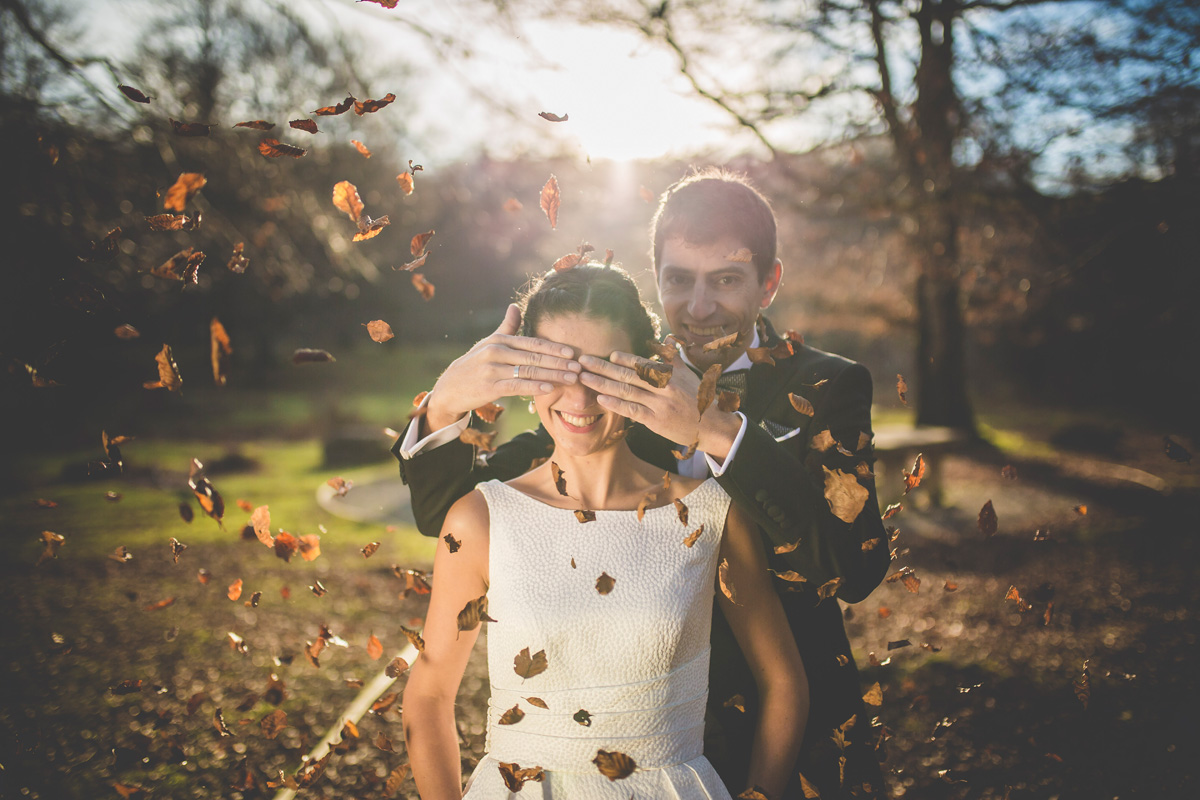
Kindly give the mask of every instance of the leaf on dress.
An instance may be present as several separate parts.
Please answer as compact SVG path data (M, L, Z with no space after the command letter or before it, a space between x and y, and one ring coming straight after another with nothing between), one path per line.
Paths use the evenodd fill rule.
M611 781L615 781L629 776L636 770L637 766L635 760L624 753L599 749L596 756L592 761L601 773Z
M584 709L579 709L572 717L573 720L584 727L591 727L591 717L589 712Z
M581 509L574 511L574 514L580 523L585 523L595 521L597 517L595 511Z
M549 706L547 705L545 701L538 697L526 697L525 701L534 706L547 710L549 710Z
M681 523L686 526L688 524L689 510L687 506L679 499L675 499L673 503L676 509L678 517Z
M118 85L118 89L130 100L137 103L146 104L150 103L151 97L146 95L142 92L134 87L127 85Z
M528 679L544 672L548 667L548 661L544 650L540 650L531 656L529 648L525 647L514 659L514 669L517 675L523 679Z
M518 763L498 762L498 769L507 788L513 793L520 792L525 782L529 781L542 782L544 778L544 770L540 767L521 768Z
M803 584L807 584L807 578L794 570L788 570L781 572L771 569L767 570L776 577L790 583Z
M603 595L607 595L613 590L615 583L615 579L607 574L607 572L603 572L596 582L596 589L599 594Z
M518 723L525 717L525 713L519 707L519 705L516 705L502 713L498 721L498 725L512 725Z
M703 533L705 525L704 527L703 523L700 527L693 531L684 538L683 543L686 547L691 548Z
M565 497L568 496L564 474L555 461L550 461L552 479L554 483L555 487L559 494Z

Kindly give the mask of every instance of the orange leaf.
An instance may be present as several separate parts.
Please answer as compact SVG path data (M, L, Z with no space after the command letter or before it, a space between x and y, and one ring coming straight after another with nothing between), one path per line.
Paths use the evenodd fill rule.
M806 416L812 417L815 413L812 403L806 398L798 394L793 393L789 393L788 398L793 408L798 412Z
M420 294L423 300L428 301L434 298L435 292L435 286L424 278L422 274L418 273L413 273L412 278L412 284Z
M243 580L239 578L232 583L228 588L227 595L231 601L235 601L239 599L242 592Z
M244 273L248 266L249 260L243 255L244 247L244 242L237 242L234 246L231 256L227 264L227 268L238 275Z
M396 94L389 93L382 98L378 99L370 99L362 101L354 100L354 109L356 114L360 116L367 113L373 113L391 104L396 98Z
M375 320L365 324L365 325L372 340L378 343L384 343L394 338L394 334L390 325L386 322L382 320Z
M296 158L300 158L307 154L307 150L303 148L280 142L276 139L267 137L263 139L258 146L258 150L264 157L271 158L277 158L285 156Z
M722 372L722 364L716 363L706 369L701 379L697 392L697 405L699 416L703 414L716 398L716 384Z
M355 147L358 152L366 158L371 158L371 151L360 141L352 139L351 144Z
M340 181L333 187L332 196L332 201L336 208L346 214L356 225L364 212L364 205L354 184L347 181Z
M169 391L180 392L182 381L170 347L165 343L161 351L155 356L159 374L159 380L154 382L147 382L143 384L144 388L150 389L165 388Z
M479 448L486 452L490 452L495 449L493 445L493 441L496 436L496 431L486 432L473 428L468 427L460 434L459 439L463 442Z
M275 124L264 120L255 120L251 121L248 121L236 123L233 127L240 127L264 131L272 130L275 126Z
M635 372L640 379L657 388L665 388L669 381L673 371L672 365L648 360L639 359L635 364Z
M540 207L546 215L553 229L556 229L558 214L560 203L560 192L558 182L555 176L552 174L543 187L540 194Z
M704 530L704 524L701 524L701 526L687 535L683 541L684 545L688 547L692 547L702 534Z
M396 176L397 181L403 194L407 195L411 195L415 188L413 176L410 173L406 172Z
M729 262L740 263L751 263L753 259L753 253L747 248L743 247L726 255L725 260Z
M294 129L302 130L311 134L315 134L319 132L317 124L315 121L308 119L299 119L289 121L289 126Z
M513 197L509 197L504 203L502 207L504 210L510 213L515 213L523 209L523 205L520 201Z
M410 252L415 257L420 257L424 252L429 241L435 233L434 229L413 236L410 243Z
M322 107L312 112L315 116L333 116L345 113L354 104L355 100L353 96L349 96L343 101L333 106Z
M855 475L838 470L831 470L821 465L825 476L824 494L831 512L843 522L853 523L863 508L869 496L869 491L859 483Z
M199 137L208 136L213 126L202 123L195 123L181 122L169 117L167 118L172 127L173 131L176 135L188 137Z
M596 756L592 761L601 773L611 781L615 781L629 776L636 770L637 766L633 758L623 753L599 749Z
M211 360L215 385L223 387L226 383L226 376L224 371L223 356L231 355L232 351L230 339L222 323L215 316L210 323Z
M908 387L904 377L902 374L897 374L897 393L900 400L907 407L907 397Z
M911 472L907 471L903 473L905 484L905 489L904 494L918 487L926 472L926 463L922 454L918 454L914 462Z
M199 173L181 173L174 184L168 189L164 199L164 209L183 212L186 204L206 183L205 177Z
M383 655L383 646L379 639L373 634L371 634L367 644L367 655L373 660L377 660Z
M490 424L495 423L498 418L504 411L504 406L494 402L491 402L472 410L476 415L485 422Z
M727 558L721 558L718 567L718 580L721 591L731 603L737 604L735 588L730 581L729 576L729 564Z
M270 517L269 506L265 505L257 507L253 510L249 521L258 540L267 547L274 547L275 542L270 530Z
M559 494L565 497L568 496L565 479L563 471L559 468L556 462L550 461L551 470L551 474L555 487Z

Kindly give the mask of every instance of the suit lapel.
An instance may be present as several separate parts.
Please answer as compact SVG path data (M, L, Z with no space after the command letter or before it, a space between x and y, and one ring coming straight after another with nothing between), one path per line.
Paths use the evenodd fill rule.
M795 372L797 359L793 357L778 362L773 366L763 363L753 364L747 375L747 388L745 400L741 409L755 426L760 423L767 411L789 384L791 376ZM781 339L766 318L760 315L759 320L759 333L762 346L772 347L779 343Z

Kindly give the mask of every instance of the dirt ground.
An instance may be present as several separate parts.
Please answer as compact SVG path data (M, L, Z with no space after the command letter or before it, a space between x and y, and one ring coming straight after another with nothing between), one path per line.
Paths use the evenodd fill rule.
M1195 723L1199 583L1192 492L1159 493L1044 461L1017 464L1016 480L1001 478L1002 457L977 454L946 459L947 508L904 510L888 522L898 527L895 568L910 566L921 583L916 594L899 582L885 583L866 601L844 609L864 687L880 682L884 698L873 727L893 798L1179 798L1199 796ZM405 644L398 625L420 626L426 597L406 597L383 551L371 561L327 541L317 562L284 564L255 542L194 547L174 563L166 552L127 563L57 559L33 569L26 553L0 564L15 633L2 641L6 699L0 717L0 796L37 798L156 797L269 798L282 769L290 773L358 691L346 681L372 678L388 660L367 657L367 637L377 634L389 654ZM358 739L348 735L306 797L387 797L387 777L407 761L394 703L358 722ZM487 684L481 645L464 679L459 704L464 770L482 753ZM338 637L313 666L303 652L325 624ZM999 532L989 539L979 532L975 516L989 498L999 517ZM287 715L281 732L269 739L261 721L279 708ZM225 599L230 578L253 574L238 602ZM1026 611L1005 597L1011 585L1029 605ZM393 796L417 796L409 778ZM319 598L307 587L318 579L329 591ZM230 631L244 639L245 654L230 645ZM263 592L257 607L245 603L253 590ZM217 709L230 735L218 731Z

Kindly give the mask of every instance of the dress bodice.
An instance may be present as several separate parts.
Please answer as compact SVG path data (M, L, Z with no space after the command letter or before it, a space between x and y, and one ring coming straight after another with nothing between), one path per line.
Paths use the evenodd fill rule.
M488 613L497 621L487 625L488 659L491 686L487 754L473 774L467 797L476 800L511 797L497 770L500 761L541 768L547 773L542 784L527 784L522 795L578 799L618 797L725 798L729 795L702 754L712 603L719 546L730 498L714 479L709 479L680 499L688 514L685 525L675 504L646 510L640 521L636 511L596 510L594 521L580 523L572 510L552 507L496 480L479 485L490 512ZM610 782L593 762L600 750L625 753L638 765L631 776ZM516 707L519 722L500 724L505 712Z

